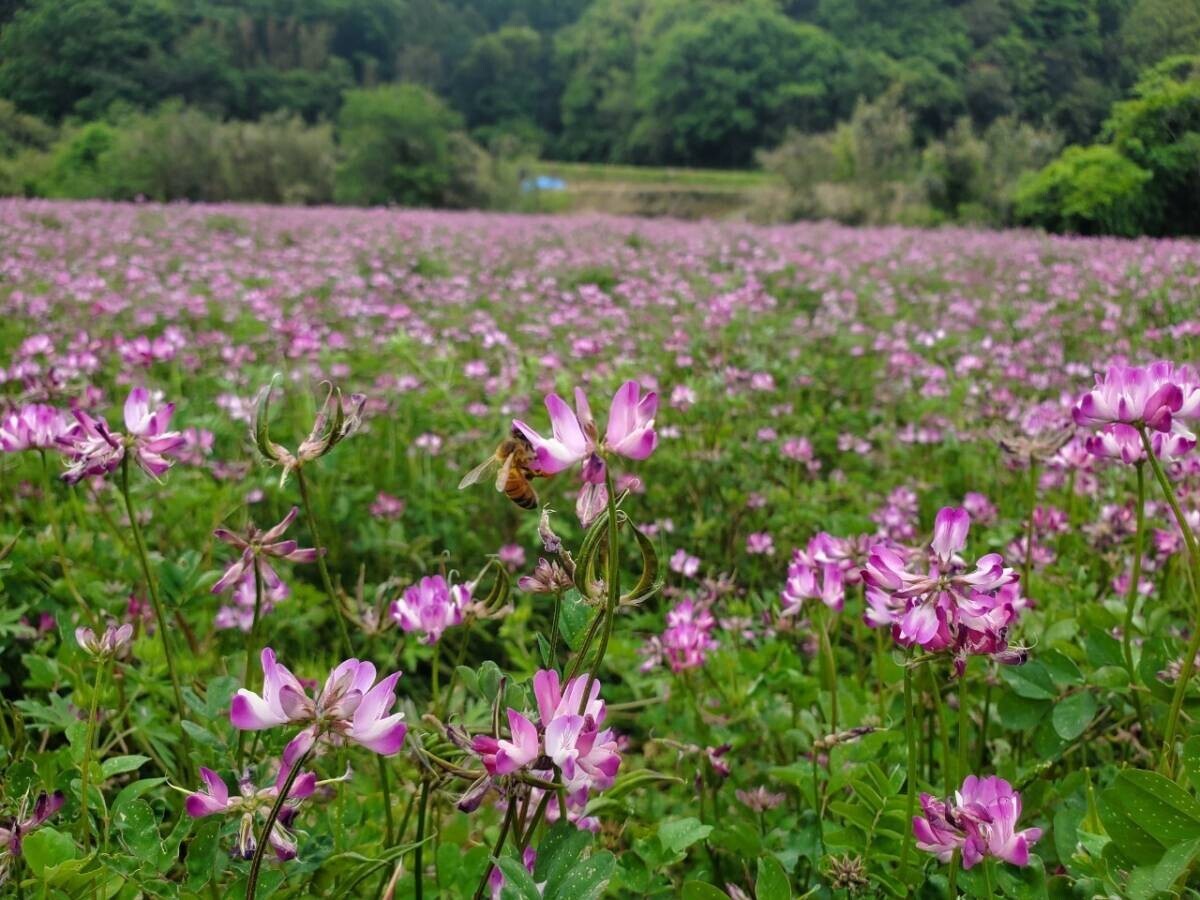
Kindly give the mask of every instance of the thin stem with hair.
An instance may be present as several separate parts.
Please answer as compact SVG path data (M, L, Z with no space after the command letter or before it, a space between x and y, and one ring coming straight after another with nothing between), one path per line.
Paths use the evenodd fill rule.
M89 849L90 831L89 798L90 786L90 774L97 720L98 699L106 662L98 659L96 663L96 671L92 688L85 738L84 754L81 766L80 820L82 849L86 855Z
M1138 461L1135 466L1137 487L1136 504L1136 526L1134 535L1132 568L1126 601L1126 611L1122 634L1122 643L1124 656L1130 680L1131 694L1139 722L1146 722L1142 710L1141 700L1137 688L1137 676L1134 664L1132 646L1134 619L1141 577L1143 545L1144 541L1145 486L1144 461Z
M129 456L127 452L121 462L120 488L129 520L136 551L151 600L168 671L173 690L177 714L180 722L182 760L177 760L177 772L183 780L190 781L191 747L187 732L182 726L185 708L173 651L171 645L164 607L151 569L147 550L129 488Z
M258 840L247 879L246 900L254 900L263 858L274 826L299 774L313 752L316 742L300 757L290 769L283 785L279 791Z
M1144 424L1138 426L1139 433L1147 459L1163 494L1171 509L1186 546L1188 555L1186 571L1196 612L1200 616L1200 594L1198 587L1197 568L1200 564L1200 551L1197 546L1197 540L1188 523L1176 495L1154 451L1148 432ZM1169 774L1173 771L1176 734L1183 703L1187 688L1195 669L1195 656L1200 650L1200 622L1193 622L1193 636L1187 647L1169 711L1159 763L1159 767Z
M332 582L324 556L321 543L306 477L302 466L297 466L295 472L307 523L313 542L318 549L317 558L317 565L324 589L331 605L331 610L337 623L346 655L353 655L353 649L343 610Z
M513 820L516 807L516 798L510 798L499 835L480 881L473 896L473 900L481 900L487 887L489 878L494 866L493 859L498 859L503 847Z
M910 824L916 812L917 794L917 767L918 763L915 716L913 698L913 663L911 657L905 661L903 680L905 714L906 756L906 811L904 835L901 853L901 877L906 884L911 884L910 861L914 838Z

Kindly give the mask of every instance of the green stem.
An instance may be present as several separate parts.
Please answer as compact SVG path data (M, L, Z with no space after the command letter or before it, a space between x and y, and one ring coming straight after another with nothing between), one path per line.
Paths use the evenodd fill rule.
M263 579L258 559L256 555L253 562L255 589L255 602L251 626L246 635L245 659L243 683L248 690L255 690L252 681L254 669L254 661L255 651L258 645L257 640L258 625L261 613L263 594Z
M820 620L819 633L821 661L826 687L830 696L829 725L831 735L837 733L838 723L837 674L832 647L829 636L828 622L831 612L823 607L817 616Z
M563 591L560 589L555 591L555 599L551 626L550 647L550 667L557 671L558 667L557 662L557 651L559 636L559 625L563 595Z
M426 778L421 781L421 794L418 806L418 817L416 843L414 854L414 900L422 900L424 885L423 881L424 873L423 853L427 815L428 800L430 788L430 781Z
M516 806L516 801L514 797L509 802L505 817L503 821L499 835L482 877L473 896L473 900L481 900L487 887L489 877L494 866L492 859L498 859L512 823ZM417 900L420 900L419 893Z
M1176 496L1155 453L1144 424L1138 428L1147 459L1164 496L1170 506L1187 548L1188 556L1187 573L1196 610L1200 613L1200 594L1197 590L1196 568L1200 563L1200 552L1197 547L1197 539L1189 526ZM1200 651L1200 623L1193 623L1193 636L1188 645L1169 711L1159 764L1168 774L1173 770L1175 740L1181 711L1188 684L1194 672L1196 653Z
M89 792L90 770L96 727L98 702L104 668L104 663L97 659L87 724L83 760L81 766L81 776L80 819L82 848L85 856L89 850L90 827L89 804Z
M136 550L155 614L159 634L173 690L177 714L181 724L180 731L182 760L178 761L177 770L181 780L190 782L191 746L187 732L182 727L185 708L170 640L165 611L150 566L148 554L129 489L129 457L128 451L122 459L120 485Z
M927 684L935 710L943 758L943 770L942 774L945 788L945 796L952 796L955 787L954 778L955 758L952 754L948 719L945 702L938 685L935 681L931 667L926 666L924 670Z
M381 755L377 755L381 786L383 797L385 820L385 849L392 847L394 836L394 826L389 778L385 758Z
M611 467L605 466L605 481L607 496L608 528L607 581L607 600L600 642L582 695L579 715L583 714L600 667L606 654L620 597L620 577L617 510Z
M1142 711L1141 700L1137 686L1137 674L1134 666L1132 643L1135 609L1137 601L1141 573L1144 536L1145 481L1144 472L1144 462L1140 461L1136 464L1137 486L1136 525L1134 539L1131 578L1127 593L1125 618L1122 636L1123 651L1130 680L1131 694L1139 722L1147 722Z
M331 605L334 617L338 624L341 637L346 655L352 655L353 649L342 608L333 586L325 560L307 483L302 465L295 470L308 527L313 541L318 548L317 563L323 586Z
M263 857L269 844L269 839L283 806L287 799L299 774L311 755L316 743L315 741L289 771L282 788L278 794L259 837L247 879L246 900L254 900Z
M435 711L439 711L439 690L440 658L440 641L433 645L431 665L432 671L431 675L432 707Z
M1034 533L1034 518L1036 509L1037 491L1037 460L1030 455L1029 459L1030 487L1029 510L1026 526L1024 562L1022 576L1022 591L1026 597L1031 597L1032 557Z
M917 799L917 746L915 717L913 699L913 676L911 659L907 659L904 669L904 686L905 728L907 751L907 776L906 815L904 825L904 836L901 854L901 866L902 878L906 884L911 884L909 861L914 840L911 823L916 811Z

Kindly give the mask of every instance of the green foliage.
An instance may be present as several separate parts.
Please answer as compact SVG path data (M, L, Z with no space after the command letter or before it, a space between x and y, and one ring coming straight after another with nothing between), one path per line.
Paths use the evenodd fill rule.
M413 84L347 92L338 123L338 139L345 158L338 168L335 196L341 202L363 205L391 203L438 206L463 207L486 203L484 153L463 133L461 118L431 93Z
M819 28L792 22L768 2L756 2L715 7L700 19L680 22L661 36L637 77L637 92L643 115L633 139L635 152L650 159L692 164L702 161L724 165L745 165L758 147L773 145L788 127L815 128L831 125L844 99L832 96L832 79L848 66L842 46Z
M1159 234L1193 234L1200 231L1200 212L1194 200L1200 193L1200 57L1173 57L1152 68L1133 89L1134 98L1115 104L1104 130L1109 143L1067 148L1060 158L1024 182L1018 195L1018 214L1023 220L1056 230L1132 235L1144 232Z
M1023 221L1050 229L1086 234L1136 235L1144 226L1145 218L1143 187L1153 177L1150 172L1136 165L1110 146L1097 145L1090 147L1069 146L1059 158L1020 184L1016 199L1016 215Z

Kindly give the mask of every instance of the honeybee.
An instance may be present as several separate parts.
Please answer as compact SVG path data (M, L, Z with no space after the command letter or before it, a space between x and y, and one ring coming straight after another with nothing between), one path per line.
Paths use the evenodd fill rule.
M537 494L529 479L542 475L534 466L535 453L528 439L518 430L514 428L509 437L503 440L490 457L464 476L459 485L460 490L477 483L494 467L499 466L495 483L497 491L504 493L512 502L525 509L536 509L539 503Z

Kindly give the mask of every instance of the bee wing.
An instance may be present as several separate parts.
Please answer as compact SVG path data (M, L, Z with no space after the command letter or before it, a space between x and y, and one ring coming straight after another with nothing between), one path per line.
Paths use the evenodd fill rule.
M496 463L496 458L491 456L469 472L463 477L458 486L460 490L467 488L479 482Z
M506 456L497 474L496 483L496 490L499 492L505 492L510 472L515 459L511 454Z

